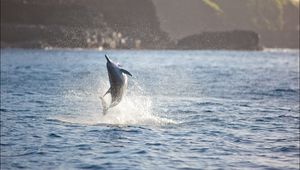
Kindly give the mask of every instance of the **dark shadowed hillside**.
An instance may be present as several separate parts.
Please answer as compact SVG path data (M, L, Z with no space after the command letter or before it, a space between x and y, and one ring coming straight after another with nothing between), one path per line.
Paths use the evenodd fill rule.
M161 31L154 7L152 1L148 0L131 0L127 1L119 0L90 0L86 1L78 0L48 0L44 1L34 0L1 0L1 46L32 47L68 47L119 48L163 48L169 41L166 33Z

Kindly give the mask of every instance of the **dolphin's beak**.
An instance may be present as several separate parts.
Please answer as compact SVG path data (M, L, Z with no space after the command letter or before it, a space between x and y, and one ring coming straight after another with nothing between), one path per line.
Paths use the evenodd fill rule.
M110 59L106 56L108 55L105 55L105 57L108 63L111 63Z

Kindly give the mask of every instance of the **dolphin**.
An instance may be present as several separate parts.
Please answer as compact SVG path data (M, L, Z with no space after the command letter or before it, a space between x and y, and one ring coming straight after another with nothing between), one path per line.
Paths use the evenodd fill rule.
M110 87L105 94L101 97L99 98L102 100L103 110L103 114L105 115L108 109L113 107L119 104L121 101L124 95L127 88L127 75L132 76L132 74L128 71L124 69L122 69L120 65L116 63L109 59L107 55L105 55L107 62L106 67L107 65L107 69L110 85ZM109 106L107 106L107 105L103 98L106 94L111 94L111 101Z

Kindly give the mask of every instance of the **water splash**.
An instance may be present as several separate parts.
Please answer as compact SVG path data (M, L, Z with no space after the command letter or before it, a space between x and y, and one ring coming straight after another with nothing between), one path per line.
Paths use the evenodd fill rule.
M174 123L174 121L164 118L162 118L152 113L152 102L150 97L140 96L132 96L132 95L124 98L122 102L117 106L113 108L112 108L108 111L107 115L103 116L99 119L98 123L113 124L140 124L155 125L159 125L171 123Z
M142 87L135 80L131 80L131 85L128 90L128 93L116 107L110 108L104 116L103 112L103 106L100 106L97 112L86 111L83 113L65 116L56 116L55 119L61 121L71 123L90 125L105 124L135 125L163 125L177 123L170 119L159 117L159 115L153 113L152 104L152 100L150 96L146 96L144 91ZM97 104L101 105L100 96L106 92L108 88L108 84L102 82L106 81L101 81L100 86L97 91L97 93L87 93L92 95L89 96L97 99ZM111 99L110 95L106 95L104 99L108 104ZM68 96L69 100L73 98L80 96L81 95L74 95L74 90L71 96L72 97Z

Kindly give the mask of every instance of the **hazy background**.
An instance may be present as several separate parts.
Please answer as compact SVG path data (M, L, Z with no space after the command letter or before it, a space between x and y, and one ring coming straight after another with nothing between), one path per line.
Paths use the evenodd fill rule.
M219 0L125 0L43 0L1 0L1 47L42 48L88 48L111 49L243 49L256 50L262 47L273 48L299 48L299 0Z

